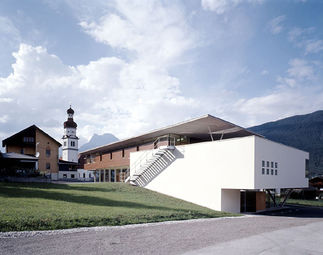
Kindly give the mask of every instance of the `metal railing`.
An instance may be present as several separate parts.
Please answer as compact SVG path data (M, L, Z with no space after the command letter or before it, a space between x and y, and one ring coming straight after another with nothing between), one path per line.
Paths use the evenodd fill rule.
M127 174L127 179L125 180L128 180L130 176L130 169L134 169L135 173L146 163L147 163L148 159L149 159L155 155L155 150L162 146L175 146L175 137L173 137L169 135L165 135L165 136L158 137L153 143L146 151L146 152L141 155L133 164L129 166L126 172Z

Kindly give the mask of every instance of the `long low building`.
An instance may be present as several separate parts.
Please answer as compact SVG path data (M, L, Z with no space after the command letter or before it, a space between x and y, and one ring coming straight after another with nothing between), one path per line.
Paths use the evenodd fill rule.
M133 184L210 208L216 210L233 212L265 210L266 204L266 189L271 197L272 190L280 193L280 189L303 188L308 186L308 180L305 175L309 154L303 151L268 140L261 136L236 125L210 115L206 115L160 129L83 152L79 157L86 170L96 171L96 181L105 182L121 182L128 181Z

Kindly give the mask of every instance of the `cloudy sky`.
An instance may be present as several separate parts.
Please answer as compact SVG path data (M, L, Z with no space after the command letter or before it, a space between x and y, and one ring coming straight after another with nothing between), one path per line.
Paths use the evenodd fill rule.
M1 0L0 5L0 134L1 140L31 125L35 124L59 141L63 133L63 124L70 101L74 110L81 144L87 142L93 134L112 133L120 139L195 117L208 113L245 127L256 125L298 114L304 114L323 109L323 0L137 0Z

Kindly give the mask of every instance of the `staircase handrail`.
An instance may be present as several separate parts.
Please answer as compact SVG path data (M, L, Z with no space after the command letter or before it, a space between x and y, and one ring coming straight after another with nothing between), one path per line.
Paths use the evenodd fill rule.
M136 173L138 169L137 168L138 162L139 164L139 170L142 165L141 163L145 158L145 163L147 162L148 156L149 155L153 156L154 154L154 150L159 148L160 147L159 145L162 140L160 139L166 138L167 144L167 146L175 146L175 137L169 135L165 135L157 138L148 149L145 153L144 153L131 165L127 168L126 173L126 180L128 180L130 176L130 169L135 169L135 173Z

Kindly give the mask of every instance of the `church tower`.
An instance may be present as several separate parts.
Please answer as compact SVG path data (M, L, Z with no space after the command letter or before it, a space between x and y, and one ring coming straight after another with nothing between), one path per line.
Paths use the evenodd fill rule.
M62 155L62 159L65 161L76 162L77 164L78 160L78 139L79 139L76 135L76 131L77 125L74 121L73 118L74 114L74 110L70 107L67 111L67 121L64 122L64 134L62 138L63 140Z

